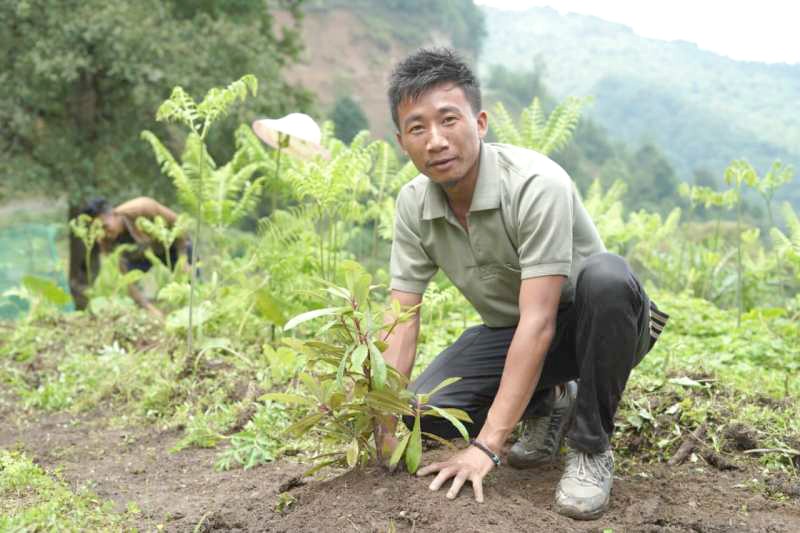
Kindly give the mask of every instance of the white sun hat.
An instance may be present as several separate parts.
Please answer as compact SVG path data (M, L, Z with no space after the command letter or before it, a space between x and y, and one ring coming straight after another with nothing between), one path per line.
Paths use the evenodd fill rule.
M309 115L301 113L291 113L279 119L260 119L253 122L252 127L255 134L265 143L277 149L281 148L279 144L279 136L288 136L288 146L284 144L282 150L299 157L307 159L319 155L328 159L329 153L321 144L321 131L319 126Z

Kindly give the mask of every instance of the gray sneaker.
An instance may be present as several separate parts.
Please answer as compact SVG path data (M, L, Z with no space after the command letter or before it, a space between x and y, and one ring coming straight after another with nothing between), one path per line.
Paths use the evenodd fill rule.
M614 461L612 452L610 448L604 452L597 454L588 454L569 449L567 454L565 471L556 489L555 508L558 513L578 520L590 520L600 518L609 507L611 490L613 482Z
M522 421L522 432L520 438L512 446L507 457L508 464L517 468L531 468L554 460L560 449L563 438L570 423L577 394L577 384L574 380L566 384L564 393L555 400L550 416L528 418Z

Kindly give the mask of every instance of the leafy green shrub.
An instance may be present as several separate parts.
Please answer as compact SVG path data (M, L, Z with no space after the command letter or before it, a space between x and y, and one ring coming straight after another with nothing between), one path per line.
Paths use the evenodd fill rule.
M352 466L363 464L371 459L383 460L382 450L377 450L371 439L383 420L389 417L409 416L414 418L413 428L402 437L389 460L390 466L396 466L403 457L408 471L415 472L420 463L422 435L420 420L422 416L438 416L448 420L468 439L466 429L461 422L470 420L467 414L460 410L427 405L432 393L458 380L453 378L444 381L429 394L415 396L406 389L407 379L385 363L382 353L388 346L381 340L400 322L411 318L417 309L402 310L396 302L391 310L392 322L384 325L382 318L389 310L375 308L369 299L373 290L372 277L356 263L348 262L342 265L346 282L345 287L330 285L325 289L331 301L337 305L306 312L290 320L284 328L290 330L307 321L325 317L329 322L316 330L319 340L284 339L286 343L306 355L309 362L318 366L318 372L299 374L304 394L270 393L263 398L307 407L311 412L285 430L288 435L300 436L310 431L321 439L322 444L335 450L317 457L324 460L316 468L329 465Z

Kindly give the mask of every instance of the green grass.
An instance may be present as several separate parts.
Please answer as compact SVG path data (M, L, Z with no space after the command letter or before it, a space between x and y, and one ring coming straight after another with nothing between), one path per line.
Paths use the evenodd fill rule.
M83 489L72 491L58 475L51 476L22 453L0 449L0 531L133 531L132 522L140 512L134 503L129 504L126 513L116 513L111 502L102 500L90 491Z
M800 421L796 416L796 407L800 402L800 384L795 377L800 360L800 332L797 327L796 311L791 308L754 310L744 316L741 326L737 326L736 311L718 309L708 302L687 296L655 293L655 297L661 307L672 315L667 328L654 349L633 372L618 417L618 441L630 459L664 461L670 458L690 432L702 424L706 425L706 444L699 452L722 454L742 462L745 456L756 458L762 466L796 475L800 467L800 456L791 452L800 450ZM753 448L771 451L747 454L730 434L737 427L747 428L753 435Z
M282 409L259 398L266 392L290 389L303 363L287 349L276 350L263 340L247 336L218 344L226 349L206 349L201 357L185 358L182 339L168 333L140 310L130 309L98 317L78 313L19 323L13 328L0 328L0 382L16 396L17 408L33 411L83 411L101 408L121 424L181 428L184 435L174 447L175 452L188 447L220 447L218 467L253 466L276 459L286 449L314 449L313 442L289 442L279 436L298 414L293 408ZM706 301L687 296L652 291L654 298L672 317L661 339L633 373L618 415L617 449L623 462L636 463L668 460L691 431L706 423L708 449L745 462L749 456L766 468L796 474L799 458L790 452L800 447L800 424L792 408L800 403L800 384L794 377L800 363L796 304L780 309L756 309L744 315L741 326L736 325L736 310L722 310ZM474 317L465 313L461 298L435 290L424 316L420 366L457 338ZM727 432L737 424L753 430L758 447L773 451L748 454L734 447Z

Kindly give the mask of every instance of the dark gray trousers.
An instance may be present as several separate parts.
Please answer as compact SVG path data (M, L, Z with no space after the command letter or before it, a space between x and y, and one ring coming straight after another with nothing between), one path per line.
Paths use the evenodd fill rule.
M566 437L572 447L587 453L599 453L607 448L614 429L614 416L630 373L652 346L649 324L649 299L625 259L613 254L601 253L587 259L576 281L574 301L558 310L555 334L547 354L542 374L523 417L547 415L552 407L555 385L578 379L579 385L575 415ZM426 393L446 378L456 376L462 379L436 393L429 403L442 407L453 407L465 410L474 422L466 424L471 436L476 436L484 424L488 410L498 390L508 350L516 328L492 328L482 325L467 329L455 343L440 354L409 387L413 392ZM454 438L459 435L448 421L434 416L427 416L422 419L422 430L447 438Z

